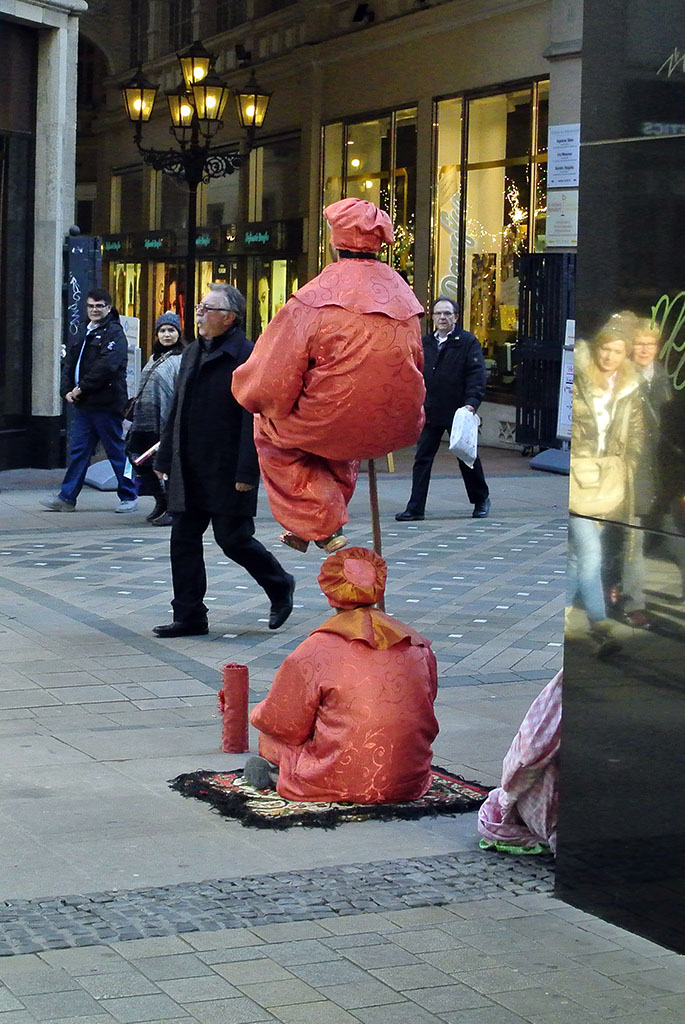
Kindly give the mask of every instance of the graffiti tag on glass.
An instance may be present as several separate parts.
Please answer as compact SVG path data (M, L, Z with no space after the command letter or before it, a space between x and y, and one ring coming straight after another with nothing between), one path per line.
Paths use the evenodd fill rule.
M685 291L681 291L671 299L668 294L662 295L652 309L652 322L659 331L663 343L659 355L671 381L674 390L679 391L685 387Z

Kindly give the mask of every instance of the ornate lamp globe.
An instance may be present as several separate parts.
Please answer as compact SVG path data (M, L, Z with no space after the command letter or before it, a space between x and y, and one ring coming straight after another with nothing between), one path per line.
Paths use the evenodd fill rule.
M187 92L183 81L176 88L167 92L166 95L172 124L174 129L187 129L191 127L192 122L195 111L193 95Z
M139 125L150 120L158 90L158 87L147 79L139 67L137 72L121 89L124 104L127 116L130 121Z
M210 71L212 60L212 56L205 48L200 41L195 41L192 45L178 55L178 58L187 92L192 92L193 87L207 77Z
M230 90L213 69L198 83L194 85L192 91L198 118L209 122L220 123Z
M250 79L244 88L235 92L235 99L238 119L241 126L249 132L261 127L265 118L272 93L264 90L258 85L253 69Z

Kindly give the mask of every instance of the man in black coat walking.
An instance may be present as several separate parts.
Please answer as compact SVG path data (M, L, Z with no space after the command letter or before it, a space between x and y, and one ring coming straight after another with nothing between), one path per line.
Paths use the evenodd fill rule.
M433 462L444 432L450 432L455 411L462 406L475 413L485 395L486 383L485 364L480 344L475 336L456 326L457 306L450 298L440 297L434 302L432 309L434 332L423 336L426 422L418 441L413 469L412 490L406 509L394 517L399 522L423 520ZM484 475L480 458L477 456L472 469L459 459L458 462L469 500L473 507L472 518L485 518L490 510L489 490Z
M132 480L125 476L126 457L122 432L124 407L127 400L126 374L128 347L117 309L113 308L111 295L105 289L95 288L88 292L86 303L88 322L80 328L77 337L67 352L61 374L60 394L73 408L70 454L66 472L58 495L40 502L48 511L67 512L74 511L94 452L100 440L117 478L119 503L115 511L123 514L137 509L137 494Z
M207 609L204 600L207 585L202 538L211 522L215 540L226 556L244 568L267 593L271 603L269 628L276 629L284 623L292 611L295 580L254 536L259 470L253 438L253 419L232 397L231 386L233 371L247 359L253 347L239 326L245 315L245 300L239 291L226 283L214 284L197 308L199 336L184 352L177 382L174 403L163 434L154 466L157 475L168 482L168 508L173 518L170 547L173 590L173 622L152 629L161 638L206 634L208 630Z

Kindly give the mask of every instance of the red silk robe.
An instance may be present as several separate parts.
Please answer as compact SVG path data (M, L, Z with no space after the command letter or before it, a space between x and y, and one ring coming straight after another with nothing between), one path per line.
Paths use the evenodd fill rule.
M423 353L419 317L423 310L403 278L385 264L375 261L344 259L325 268L320 275L297 292L275 316L257 342L250 358L234 372L232 388L235 398L255 416L255 440L263 479L274 518L289 530L308 540L325 539L347 521L347 506L354 491L359 460L378 457L416 442L424 421Z
M436 659L426 638L381 612L364 608L338 613L302 642L285 660L277 672L268 696L251 712L250 721L260 731L259 754L279 765L277 792L287 799L317 802L342 801L365 803L383 803L418 799L429 789L431 778L432 743L439 729L433 709L437 688Z

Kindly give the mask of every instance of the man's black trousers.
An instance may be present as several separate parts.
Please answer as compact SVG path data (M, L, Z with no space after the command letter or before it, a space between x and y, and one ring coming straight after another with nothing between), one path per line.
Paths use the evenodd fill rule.
M280 563L254 536L254 518L246 516L214 515L203 509L191 508L180 514L174 514L171 531L170 552L174 596L172 602L174 621L201 623L207 619L207 609L204 602L207 585L204 557L203 536L211 522L216 542L227 557L244 568L264 590L271 602L281 600L289 591L289 579Z
M433 462L446 428L426 423L418 440L412 476L412 492L406 510L415 515L424 515ZM457 460L466 489L469 502L474 505L486 500L490 494L484 475L480 459L476 457L472 470L462 460Z

